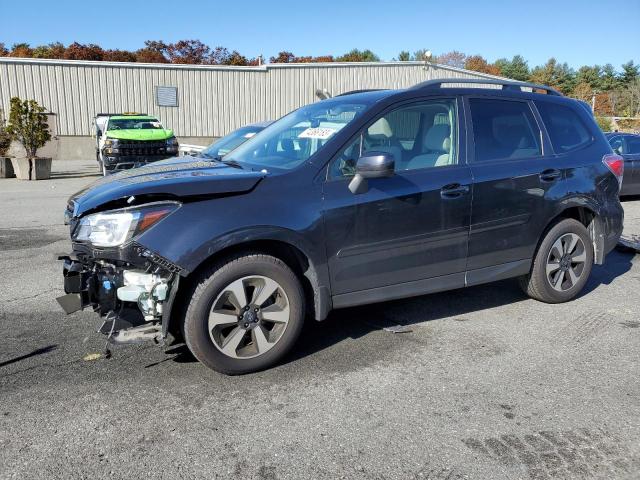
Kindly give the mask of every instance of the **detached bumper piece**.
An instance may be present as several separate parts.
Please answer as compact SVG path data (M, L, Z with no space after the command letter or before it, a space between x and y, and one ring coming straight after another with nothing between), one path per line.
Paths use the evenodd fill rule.
M624 235L620 237L617 246L618 250L630 252L640 253L640 235Z
M64 289L67 294L56 299L67 315L89 307L102 316L104 322L99 331L107 335L109 343L126 344L152 341L157 344L162 344L167 332L169 314L177 288L179 276L162 265L148 263L146 268L120 262L111 262L102 260L79 258L73 255L59 257L63 262Z

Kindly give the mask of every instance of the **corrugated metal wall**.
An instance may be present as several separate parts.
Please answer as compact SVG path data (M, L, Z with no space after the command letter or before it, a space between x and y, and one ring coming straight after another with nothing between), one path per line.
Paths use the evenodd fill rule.
M90 135L92 120L96 113L134 111L157 115L168 128L173 128L179 137L220 136L247 123L278 118L294 109L317 100L315 93L316 89L326 89L334 95L351 90L370 88L403 88L426 80L438 78L488 78L489 76L443 66L418 62L328 64L267 65L260 67L234 67L163 65L0 58L0 105L7 113L10 98L14 96L36 100L47 109L56 114L58 135ZM157 107L154 95L156 86L177 86L179 107Z

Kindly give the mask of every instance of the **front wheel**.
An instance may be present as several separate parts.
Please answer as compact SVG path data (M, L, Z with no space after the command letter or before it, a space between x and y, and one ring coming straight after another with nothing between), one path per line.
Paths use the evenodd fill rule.
M583 224L573 219L563 219L554 225L548 232L541 243L536 254L530 274L520 278L521 287L531 297L547 303L559 303L571 300L584 288L592 269L594 256L592 243L587 230Z
M283 262L275 257L259 254L245 254L215 265L201 276L193 292L184 320L184 334L187 345L196 358L210 368L225 374L243 374L268 368L280 360L294 345L302 329L305 314L303 289L295 273Z

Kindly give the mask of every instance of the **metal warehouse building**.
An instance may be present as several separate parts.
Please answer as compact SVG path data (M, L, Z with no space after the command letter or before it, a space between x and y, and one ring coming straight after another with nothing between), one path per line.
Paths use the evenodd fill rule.
M269 64L257 67L149 64L59 60L27 59L0 57L0 106L7 116L10 98L14 96L37 101L51 113L49 122L56 137L56 144L50 153L55 157L70 159L81 158L86 159L94 157L92 121L96 113L134 111L157 115L166 127L173 129L182 143L208 144L212 139L248 123L278 118L298 107L318 100L316 90L325 90L334 95L352 90L371 88L404 88L426 80L438 78L496 78L491 76L427 62L324 63L306 64Z

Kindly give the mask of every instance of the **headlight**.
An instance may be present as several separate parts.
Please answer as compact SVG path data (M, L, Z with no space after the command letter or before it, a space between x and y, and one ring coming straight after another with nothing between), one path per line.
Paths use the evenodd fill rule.
M166 146L170 147L173 146L178 146L178 142L176 138L177 137L172 137L166 140Z
M165 203L134 209L117 210L89 215L81 219L73 235L74 241L88 242L97 247L115 247L121 245L131 238L147 229L177 209L178 203Z
M113 147L117 146L119 142L118 139L106 138L104 146L107 147Z

